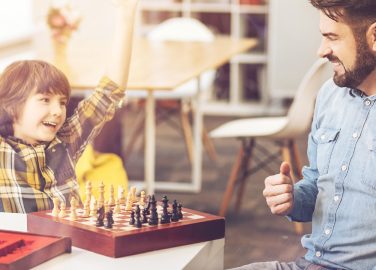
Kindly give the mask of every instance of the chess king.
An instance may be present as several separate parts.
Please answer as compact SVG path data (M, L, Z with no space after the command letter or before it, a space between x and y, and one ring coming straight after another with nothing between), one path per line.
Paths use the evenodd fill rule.
M17 61L7 67L0 78L0 186L0 211L25 213L50 209L53 207L52 199L57 198L68 207L73 196L80 202L80 198L74 168L86 145L92 141L98 134L106 121L112 118L116 110L122 102L127 83L132 44L132 40L135 12L138 0L116 0L116 6L118 10L114 19L116 28L113 39L111 54L107 56L108 61L106 70L92 95L78 105L72 117L66 119L66 107L69 100L71 89L66 76L54 66L46 62L34 60Z

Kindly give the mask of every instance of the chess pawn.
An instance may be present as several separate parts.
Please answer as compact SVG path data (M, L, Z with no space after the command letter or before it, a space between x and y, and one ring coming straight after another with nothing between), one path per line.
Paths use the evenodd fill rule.
M132 199L130 195L130 193L127 197L127 201L126 203L125 210L128 211L132 210Z
M136 202L137 202L136 189L136 187L132 186L130 189L131 198L132 200L131 199L132 204Z
M84 205L84 213L83 211L82 217L89 217L90 215L90 202L88 201L86 201Z
M77 205L76 202L76 198L74 197L73 196L70 202L71 205L70 210L70 217L69 215L70 220L77 220L77 216L76 209Z
M119 185L118 188L118 197L120 204L126 203L125 202L124 191L124 187L121 185Z
M59 206L60 200L56 197L54 197L53 200L53 205L52 216L54 217L58 217L59 213Z
M120 202L119 198L117 199L116 200L114 210L114 214L116 215L120 214L121 211L120 206Z
M91 217L95 217L97 213L97 203L96 199L92 196L90 210L90 215Z
M100 207L104 205L104 184L105 183L101 182L99 188L99 194L98 203L98 207Z
M109 205L111 206L115 204L114 193L114 188L112 184L110 186L110 194L108 202Z
M86 184L86 201L84 202L90 202L92 195L92 186L91 181L87 181Z
M66 206L64 202L61 202L60 207L60 211L58 215L59 218L64 218L66 215Z
M140 195L140 199L139 204L143 209L145 205L145 195L146 197L145 191L141 191Z

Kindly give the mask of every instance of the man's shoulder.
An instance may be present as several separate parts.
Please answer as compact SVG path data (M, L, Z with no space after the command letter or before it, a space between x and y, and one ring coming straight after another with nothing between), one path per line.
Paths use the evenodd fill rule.
M321 103L325 103L329 100L331 100L335 98L346 97L349 91L349 89L345 87L340 87L334 83L333 79L331 78L324 83L319 91L318 96L318 101Z

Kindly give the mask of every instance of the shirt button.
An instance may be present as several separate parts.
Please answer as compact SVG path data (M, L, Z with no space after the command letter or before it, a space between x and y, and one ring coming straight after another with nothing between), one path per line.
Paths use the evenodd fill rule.
M346 171L347 167L346 165L342 165L341 168L342 171Z
M364 103L367 107L368 106L371 104L371 101L367 99L364 101Z
M57 149L53 148L50 150L54 153L56 150Z
M331 231L330 229L326 229L325 232L326 235L329 235Z
M357 138L358 137L358 133L356 132L355 131L352 135L353 138Z
M334 195L334 200L336 203L339 199L339 196L337 195L335 197Z
M316 257L321 257L321 252L319 251L318 250L315 254Z
M327 137L325 136L327 135L323 134L320 136L321 140L323 140Z

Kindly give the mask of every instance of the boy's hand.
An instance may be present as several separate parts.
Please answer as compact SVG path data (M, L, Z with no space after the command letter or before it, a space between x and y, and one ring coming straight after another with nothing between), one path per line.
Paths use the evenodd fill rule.
M267 177L265 180L265 188L263 191L263 195L266 199L267 204L271 210L272 214L283 215L287 215L292 211L293 207L293 182L290 175L290 165L286 162L282 162L280 169L280 173L272 176Z

